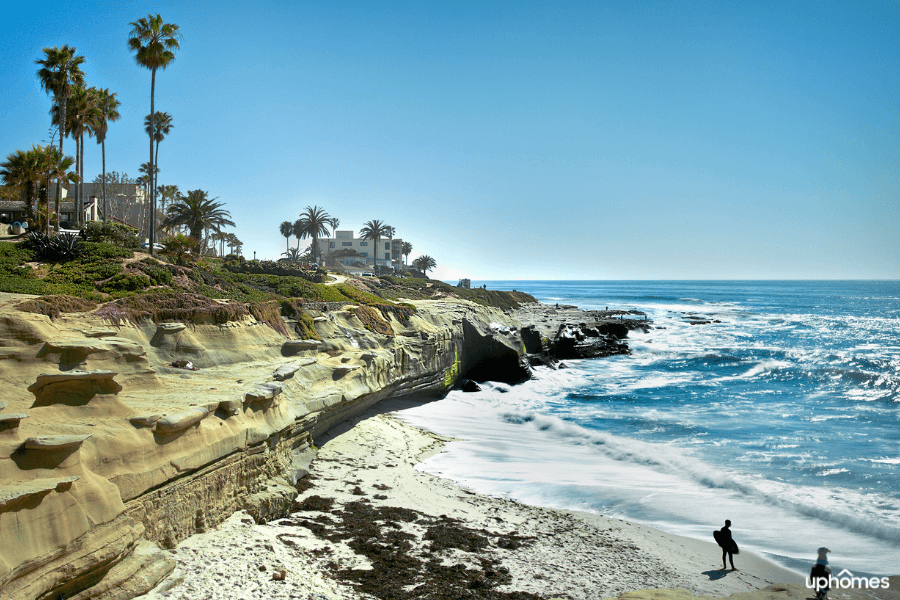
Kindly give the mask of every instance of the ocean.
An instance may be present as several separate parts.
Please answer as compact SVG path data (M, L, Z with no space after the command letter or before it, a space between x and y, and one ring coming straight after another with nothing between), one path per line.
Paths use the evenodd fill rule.
M632 355L566 362L569 369L537 368L534 379L518 386L487 383L479 393L451 392L447 397L399 413L406 422L459 439L420 465L423 470L455 480L475 491L538 505L586 511L646 524L666 531L713 542L712 532L731 519L734 538L742 546L806 575L820 545L830 547L834 573L846 568L856 575L900 575L900 281L689 282L655 281L472 281L473 285L528 292L544 303L574 304L584 309L634 309L646 312L656 328L628 335Z

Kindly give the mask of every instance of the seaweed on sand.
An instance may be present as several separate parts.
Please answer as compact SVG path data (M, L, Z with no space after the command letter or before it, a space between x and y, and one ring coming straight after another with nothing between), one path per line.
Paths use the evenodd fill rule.
M332 562L330 567L336 579L352 585L362 594L390 600L541 600L540 596L527 592L497 590L498 586L510 584L513 580L494 552L494 548L514 549L530 543L532 539L510 534L500 536L485 530L466 527L460 521L444 516L433 518L411 509L390 506L374 507L367 500L355 501L329 511L330 503L317 496L311 496L301 503L306 508L326 513L310 520L303 519L289 523L307 528L319 537L337 543L345 543L370 563L371 569L340 568ZM411 524L426 531L421 542L400 523Z

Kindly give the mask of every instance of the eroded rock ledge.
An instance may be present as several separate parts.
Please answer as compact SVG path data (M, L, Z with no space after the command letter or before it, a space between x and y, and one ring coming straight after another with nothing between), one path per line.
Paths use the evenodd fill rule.
M287 514L296 495L294 484L306 473L315 437L389 395L441 395L463 378L517 381L529 375L519 321L507 313L456 300L418 302L418 313L402 322L390 317L395 336L381 335L368 330L350 307L312 314L320 341L289 339L253 319L228 324L157 324L152 322L114 327L92 315L66 314L51 322L47 317L13 310L17 298L6 296L0 308L0 335L6 360L0 361L0 380L5 390L0 431L0 581L5 598L131 598L147 591L171 571L173 562L159 547L170 548L188 536L218 524L235 511L245 509L260 521ZM199 371L173 367L190 361Z

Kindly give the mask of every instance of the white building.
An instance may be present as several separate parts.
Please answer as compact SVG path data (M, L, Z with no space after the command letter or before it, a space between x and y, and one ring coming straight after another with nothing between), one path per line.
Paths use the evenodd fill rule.
M367 264L372 264L373 258L381 266L399 268L402 264L402 248L403 240L399 238L390 239L386 238L379 239L376 247L375 240L355 238L352 230L340 230L335 232L335 237L327 238L319 238L318 243L318 254L322 256L327 266L330 256L332 263L336 261L346 264L345 257L356 256Z

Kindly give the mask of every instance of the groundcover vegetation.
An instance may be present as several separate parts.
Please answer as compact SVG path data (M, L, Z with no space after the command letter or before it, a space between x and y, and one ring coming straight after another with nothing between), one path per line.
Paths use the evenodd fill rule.
M148 318L155 321L176 320L187 321L203 315L218 323L244 318L250 315L283 333L287 333L281 316L297 319L303 337L318 337L304 308L321 309L324 303L343 303L366 307L356 311L368 329L390 335L390 315L405 323L416 310L408 303L396 303L400 298L419 299L440 295L461 297L488 306L512 308L523 302L535 302L532 297L522 293L459 289L435 280L388 277L330 285L312 282L307 275L256 273L251 269L228 269L221 260L199 261L185 267L166 262L165 254L154 258L117 243L90 241L80 243L77 253L49 257L47 253L23 243L0 242L0 292L32 294L41 298L19 304L19 309L56 318L62 313L94 310L112 322L135 321Z

